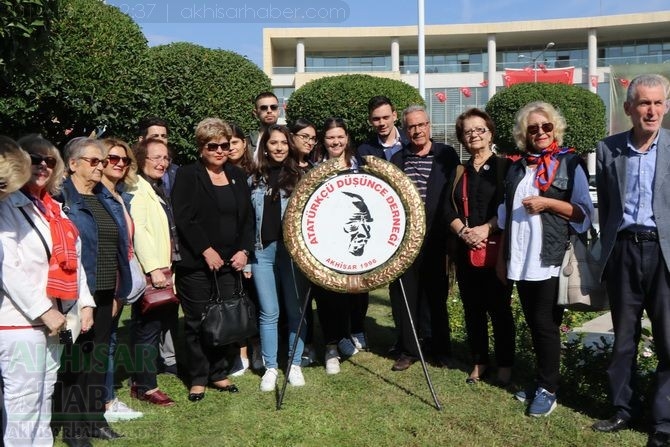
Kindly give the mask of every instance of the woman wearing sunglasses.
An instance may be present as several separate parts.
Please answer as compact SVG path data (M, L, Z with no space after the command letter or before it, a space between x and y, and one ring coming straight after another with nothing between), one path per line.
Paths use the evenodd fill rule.
M178 169L172 192L172 202L177 232L179 237L181 259L175 263L176 287L184 314L187 377L190 383L188 399L193 402L204 399L205 387L209 384L219 391L236 393L239 389L228 379L240 346L234 345L216 348L202 344L200 337L200 323L203 312L213 290L213 280L217 280L222 298L231 297L235 288L236 278L248 262L250 252L253 248L252 213L246 175L242 170L228 162L232 132L228 124L217 118L206 118L197 125L195 138L199 153L199 162Z
M65 356L71 358L59 380L62 384L62 392L59 409L68 414L68 420L63 422L63 438L67 445L87 445L87 438L92 437L109 440L120 437L108 424L104 417L106 396L99 391L104 389L108 366L109 346L114 319L113 315L115 297L128 295L132 282L129 264L130 237L123 204L116 198L113 192L102 184L103 172L110 163L105 145L99 140L81 137L71 140L65 147L65 160L69 175L64 182L61 197L64 212L78 228L82 242L82 263L85 270L89 288L95 300L94 321L95 330L79 336L74 346L66 347Z
M76 228L63 214L59 205L51 196L59 190L63 178L64 164L56 148L48 141L36 135L31 135L18 140L30 157L13 141L5 137L0 137L0 181L2 188L0 195L0 251L3 255L0 294L0 369L2 381L4 424L4 446L53 446L53 438L50 426L52 411L52 399L62 351L58 334L67 327L64 312L78 313L83 330L89 330L93 322L92 314L93 299L88 290L81 266L81 245Z
M560 353L560 328L563 310L556 305L558 292L558 277L570 232L582 233L590 227L593 207L588 191L587 171L583 161L572 148L562 147L566 124L564 117L550 104L543 102L534 102L525 106L517 113L513 134L519 149L526 154L511 166L505 181L505 201L498 209L498 226L504 230L503 245L496 269L501 281L515 281L526 321L529 327L536 357L536 384L515 394L519 400L529 403L528 414L532 416L548 416L556 406L556 395L559 379Z
M131 197L126 191L137 182L136 165L133 154L128 145L124 141L114 138L101 140L107 152L107 159L108 163L103 170L100 186L101 192L106 199L118 203L118 205L114 204L114 208L123 207L116 212L122 212L127 222L130 223L129 205ZM109 422L134 419L144 416L141 412L133 410L115 396L114 385L114 375L115 369L114 360L117 344L117 331L123 303L118 299L114 299L112 313L113 319L110 337L108 367L105 383L106 390L105 419ZM128 236L129 244L132 244L133 236L133 225L128 225L129 232Z

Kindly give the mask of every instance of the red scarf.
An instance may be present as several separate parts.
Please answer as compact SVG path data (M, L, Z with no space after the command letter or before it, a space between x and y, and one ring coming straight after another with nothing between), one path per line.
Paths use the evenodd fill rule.
M67 300L74 300L78 298L78 277L77 273L78 261L76 246L76 242L79 235L77 228L69 219L62 217L60 205L46 192L41 199L42 207L38 206L49 223L52 242L52 250L47 285L47 293L49 297Z
M559 161L556 155L575 152L574 148L558 148L556 141L553 141L550 146L545 149L539 154L527 154L525 158L528 164L537 164L536 174L534 183L541 191L546 192L553 182L559 166Z

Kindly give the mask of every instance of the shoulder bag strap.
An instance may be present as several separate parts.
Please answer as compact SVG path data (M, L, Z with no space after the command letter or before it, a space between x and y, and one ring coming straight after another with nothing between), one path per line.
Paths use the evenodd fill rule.
M469 226L469 209L467 191L467 171L464 171L462 177L462 196L465 224L467 226Z
M19 207L19 209L26 219L30 225L35 231L38 235L42 243L46 253L48 262L51 260L51 253L47 243L44 237L35 224L32 219L28 216L27 212L22 208L24 207ZM62 303L60 299L55 299L59 311L63 314L65 314L63 308Z

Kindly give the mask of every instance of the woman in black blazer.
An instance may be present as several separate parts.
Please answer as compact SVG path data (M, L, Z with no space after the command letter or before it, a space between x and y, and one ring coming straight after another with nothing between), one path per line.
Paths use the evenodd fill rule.
M250 199L245 173L240 169L227 162L232 134L231 126L217 118L206 118L196 127L196 141L200 155L199 162L180 168L176 176L172 192L172 201L176 225L181 246L180 250L181 259L175 263L176 287L184 313L187 368L190 380L189 400L194 401L202 400L207 383L219 391L238 392L237 387L231 383L227 377L237 353L236 347L213 348L200 344L200 319L211 293L214 274L223 297L232 295L235 285L236 272L241 271L248 262L249 253L253 246L253 226Z

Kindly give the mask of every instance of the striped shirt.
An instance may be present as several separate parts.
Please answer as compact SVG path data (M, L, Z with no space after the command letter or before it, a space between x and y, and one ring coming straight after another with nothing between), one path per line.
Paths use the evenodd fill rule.
M407 158L404 164L404 173L407 175L417 188L424 203L426 200L428 179L432 170L434 155L431 150L426 156L417 156L413 154L408 154Z

